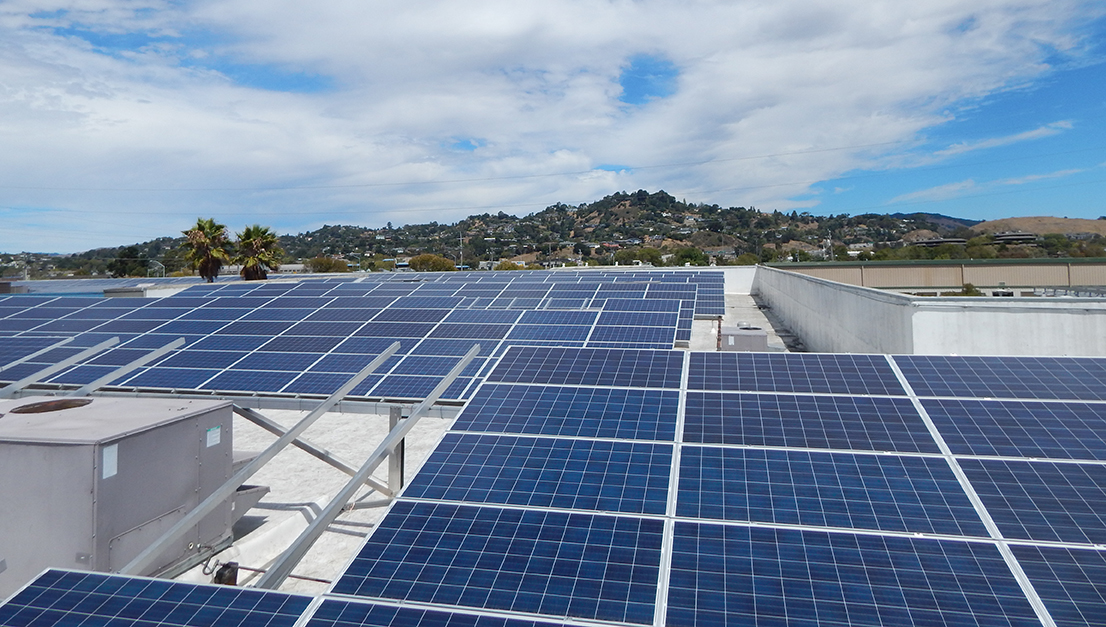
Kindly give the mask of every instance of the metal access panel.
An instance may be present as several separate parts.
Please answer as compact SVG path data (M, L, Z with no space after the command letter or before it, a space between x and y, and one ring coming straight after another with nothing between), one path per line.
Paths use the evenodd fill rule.
M232 414L230 402L202 400L103 398L42 398L0 402L0 539L0 598L8 595L48 566L106 571L118 570L230 477L232 469ZM145 574L150 576L189 562L230 543L232 519L231 501L226 501L177 544L169 548Z
M752 326L740 326L736 327L721 327L720 351L768 351L767 333L763 328Z

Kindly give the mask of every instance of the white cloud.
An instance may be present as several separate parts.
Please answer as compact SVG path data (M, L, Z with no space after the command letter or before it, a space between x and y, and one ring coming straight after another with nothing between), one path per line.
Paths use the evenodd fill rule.
M978 183L971 179L937 186L901 195L890 200L888 204L892 204L908 202L924 202L944 200L985 193L1004 187L1018 186L1036 182L1064 178L1089 171L1085 168L1078 169L1067 169L1047 173L1027 175Z
M1075 26L1098 7L1078 0L981 0L970 5L950 0L915 3L876 0L813 4L808 1L699 2L549 0L543 3L337 0L325 3L245 0L161 2L13 0L0 6L0 203L29 220L5 223L0 249L80 250L175 233L203 214L233 225L261 221L283 231L304 231L325 223L446 222L482 211L526 213L556 202L584 202L621 189L662 189L689 200L787 210L812 204L789 199L809 191L806 183L877 165L947 118L946 109L1042 75L1045 55L1077 47ZM679 72L674 95L637 108L620 104L618 77L630 57L641 53L670 59ZM294 84L297 76L323 76L331 88L300 93L250 87L232 80L236 63L273 74L269 84ZM1021 141L1066 129L1060 122L990 142ZM479 138L475 151L455 151L456 138ZM54 235L82 223L81 236L63 242ZM948 148L960 152L987 147L978 141ZM622 172L595 170L601 164L625 164ZM701 165L647 168L641 166L707 162Z
M1050 137L1073 128L1071 121L1060 121L1041 126L1035 129L1005 136L970 142L961 142L942 150L937 151L933 154L939 157L952 156L974 151L1006 146L1022 142Z

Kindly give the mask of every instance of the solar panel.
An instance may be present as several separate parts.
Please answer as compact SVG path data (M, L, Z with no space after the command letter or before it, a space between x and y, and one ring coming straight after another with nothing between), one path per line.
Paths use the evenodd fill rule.
M982 357L964 356L958 357L907 355L894 358L917 395L924 396L942 396L1080 400L1106 400L1106 358L1022 357Z
M951 399L925 399L923 405L953 453L968 455L994 455L1001 456L1106 460L1106 405L1089 403L994 401Z
M663 521L658 520L546 511L480 507L443 503L417 503L400 500L394 506L332 589L333 593L523 612L555 617L566 616L652 625L660 560Z
M1012 545L1011 550L1048 609L1051 617L1059 627L1071 627L1101 624L1103 616L1103 609L1106 605L1106 553L1099 549Z
M987 536L986 528L945 460L941 458L797 451L735 449L684 446L682 450L677 515L686 517L759 522L783 525L798 525L937 534Z
M494 382L601 385L637 387L679 387L684 357L682 353L662 351L643 351L608 349L569 349L526 347L512 347L504 355L487 380Z
M666 623L672 625L913 625L1040 625L1040 622L994 544L896 537L676 522Z
M872 355L789 353L749 353L729 352L709 353L693 352L691 358L688 388L698 390L739 390L777 392L902 395L906 393L883 355Z
M404 492L404 497L439 500L613 512L665 514L672 450L671 445L534 437L449 433L442 441Z
M1106 544L1106 466L1099 464L1081 464L1020 460L960 459L960 464L1004 537L1048 541Z
M324 599L312 614L306 627L553 627L561 623L547 623L483 614L468 614L452 611L400 607L340 599Z
M0 608L0 625L7 627L45 627L83 625L107 625L118 627L292 627L309 605L312 597L226 586L200 585L96 573L49 570L28 585Z
M759 446L938 453L940 450L912 403L904 398L840 397L817 396L687 392L684 441L689 442Z

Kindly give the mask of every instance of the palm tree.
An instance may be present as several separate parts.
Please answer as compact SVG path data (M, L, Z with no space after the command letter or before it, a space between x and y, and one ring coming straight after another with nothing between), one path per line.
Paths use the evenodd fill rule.
M198 218L195 226L183 232L187 240L180 246L186 250L186 258L190 265L195 270L208 282L213 282L223 264L230 261L230 255L228 235L225 225L219 224L212 218L206 219Z
M238 255L233 259L235 263L241 264L241 275L244 280L261 280L267 278L267 270L277 271L284 252L278 242L277 235L268 227L256 225L246 227L242 232L237 234L237 245Z

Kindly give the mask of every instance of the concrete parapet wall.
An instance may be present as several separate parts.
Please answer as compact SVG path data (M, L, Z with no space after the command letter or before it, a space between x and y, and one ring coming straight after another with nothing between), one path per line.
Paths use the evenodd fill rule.
M933 299L915 298L913 302L912 328L914 352L918 354L1090 356L1106 356L1106 299L1044 299L1038 300L1016 299L950 298Z
M773 311L803 342L809 350L819 352L840 352L908 354L913 352L913 336L910 325L911 299L902 295L849 285L761 266L755 276L752 293L760 297Z
M755 276L752 293L771 306L773 311L812 351L917 354L1083 356L1106 356L1106 299L1009 299L952 297L940 298L914 297L833 282L828 280L760 266Z

